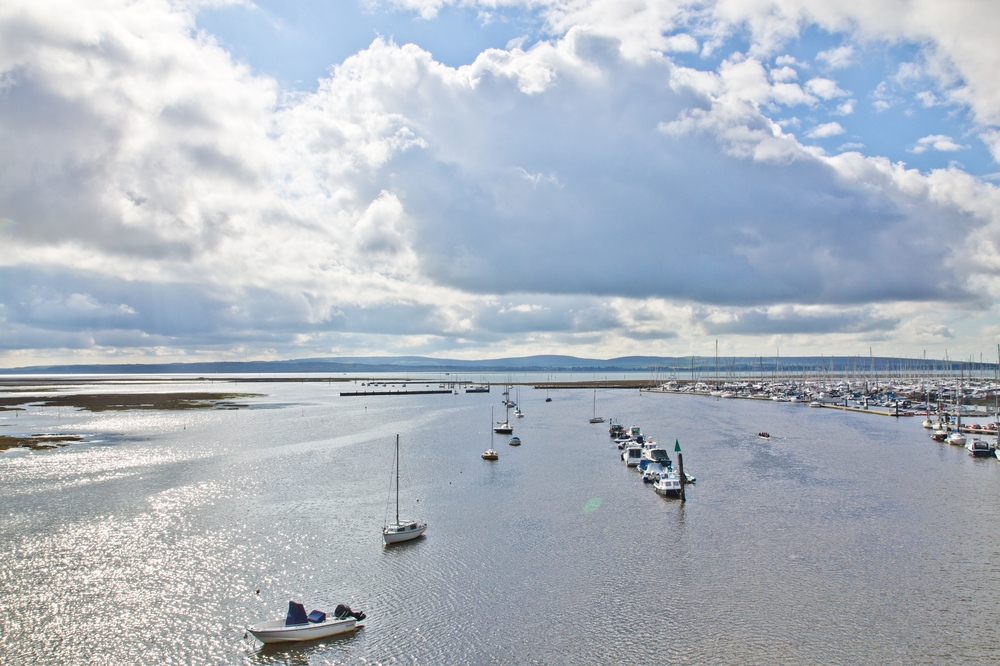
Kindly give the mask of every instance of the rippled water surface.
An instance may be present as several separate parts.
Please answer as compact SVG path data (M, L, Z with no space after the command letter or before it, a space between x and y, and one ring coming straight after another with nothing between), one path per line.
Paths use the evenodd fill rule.
M497 435L498 462L484 462L479 455L488 446L491 405L501 414L499 393L340 398L337 384L241 384L237 390L266 394L241 410L88 413L30 408L26 414L0 413L0 434L77 431L91 440L50 451L0 453L0 663L66 663L515 664L624 663L985 663L1000 660L1000 640L992 628L1000 596L1000 533L993 515L1000 493L1000 463L931 441L916 419L895 419L764 402L606 390L598 393L598 411L638 425L670 449L679 438L688 471L699 478L686 503L660 498L620 461L603 425L589 425L593 395L590 391L537 391L522 387L517 449ZM290 597L324 610L344 601L369 613L363 629L346 638L275 649L245 638L245 628L257 620L282 617ZM424 539L388 548L381 543L395 433L401 434L403 512L430 524Z

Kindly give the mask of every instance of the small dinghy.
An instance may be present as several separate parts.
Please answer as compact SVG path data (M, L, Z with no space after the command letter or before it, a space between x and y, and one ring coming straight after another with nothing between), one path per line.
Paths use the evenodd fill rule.
M366 618L365 613L352 611L350 607L344 604L339 604L331 617L324 612L315 610L307 615L303 605L291 600L285 620L274 620L257 623L247 629L255 638L263 643L310 641L352 631L361 626L356 623Z

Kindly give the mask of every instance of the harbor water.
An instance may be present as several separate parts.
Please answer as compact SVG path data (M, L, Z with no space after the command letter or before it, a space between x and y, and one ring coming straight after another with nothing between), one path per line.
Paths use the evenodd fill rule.
M698 478L684 502L660 497L620 460L605 423L592 425L593 391L573 390L520 390L519 448L495 435L496 463L480 459L490 442L490 423L504 415L497 386L488 394L341 397L338 383L242 383L222 389L262 394L240 409L87 412L31 406L25 413L0 412L0 433L81 432L86 441L47 451L10 450L0 456L0 663L470 664L994 663L1000 659L1000 638L992 628L1000 597L1000 534L991 510L1000 505L1000 463L931 440L917 418L895 419L782 403L615 390L597 391L597 413L641 428L671 452L679 439L687 471ZM363 628L349 636L300 645L263 647L245 633L254 621L283 617L290 598L326 611L343 602L368 613ZM429 523L425 538L387 548L382 542L396 433L400 435L401 513ZM113 390L208 390L198 385Z

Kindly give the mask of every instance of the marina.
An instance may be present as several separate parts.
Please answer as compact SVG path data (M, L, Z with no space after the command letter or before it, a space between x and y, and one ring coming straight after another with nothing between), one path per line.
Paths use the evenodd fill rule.
M522 392L516 434L526 443L491 462L479 456L493 435L491 409L501 406L495 394L419 395L400 401L341 399L337 382L254 383L240 380L250 394L238 409L83 411L40 405L0 414L2 430L13 435L58 432L84 434L84 440L51 450L10 449L0 455L0 558L9 563L0 585L6 608L0 620L0 647L8 663L64 663L68 660L299 663L414 661L420 663L659 663L665 649L691 663L860 662L899 664L1000 659L1000 641L962 620L991 613L1000 585L990 576L968 577L968 566L989 567L1000 545L988 519L970 508L1000 501L1000 462L930 440L920 419L868 419L856 413L769 401L615 390L601 395L602 411L614 420L598 428L586 422L593 411L593 391ZM283 615L290 598L328 609L341 603L366 610L365 629L295 647L264 646L245 635L254 622ZM400 512L434 525L421 539L386 547L380 534L396 432L401 437ZM659 482L624 465L612 429L663 442L645 455L661 466ZM679 475L663 475L662 449L677 468L676 438L683 447L683 464L699 478L680 502ZM619 565L642 560L670 573L652 586ZM158 390L197 393L199 385L180 382ZM647 618L640 626L611 622L622 615ZM51 385L55 394L94 389ZM159 618L155 633L144 628L149 615Z

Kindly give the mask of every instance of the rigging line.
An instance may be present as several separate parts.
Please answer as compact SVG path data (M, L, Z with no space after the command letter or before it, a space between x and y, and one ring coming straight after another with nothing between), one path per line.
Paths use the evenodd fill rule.
M385 505L385 509L383 525L387 525L388 521L389 509L391 498L393 480L393 476L395 471L395 464L396 466L395 456L393 456L392 461L393 461L390 467L389 481L389 485L387 493L387 497Z

